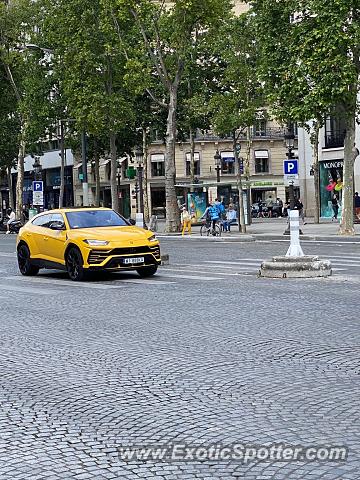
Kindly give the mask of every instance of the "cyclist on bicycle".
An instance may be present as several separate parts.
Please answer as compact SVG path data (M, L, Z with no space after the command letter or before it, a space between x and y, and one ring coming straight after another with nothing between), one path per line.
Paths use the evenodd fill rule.
M201 218L201 219L205 219L210 222L211 220L213 231L215 228L216 223L220 220L220 215L219 210L216 205L216 203L208 205L208 206Z

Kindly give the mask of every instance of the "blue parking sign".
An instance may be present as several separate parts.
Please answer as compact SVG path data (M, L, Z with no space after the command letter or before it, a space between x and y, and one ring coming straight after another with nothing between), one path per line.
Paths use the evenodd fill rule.
M43 192L43 181L33 181L33 192Z
M284 174L287 175L297 175L298 173L298 160L294 159L290 159L292 160L285 160L284 163Z

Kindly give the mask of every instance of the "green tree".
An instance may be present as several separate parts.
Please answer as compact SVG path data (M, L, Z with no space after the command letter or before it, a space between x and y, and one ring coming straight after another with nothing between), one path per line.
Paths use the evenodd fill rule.
M48 70L39 57L25 47L36 30L35 30L38 5L30 0L15 0L0 4L0 64L5 72L7 81L12 90L16 103L16 111L13 116L19 121L17 141L17 155L16 214L19 219L22 212L24 173L24 160L26 148L36 142L40 137L45 135L51 113L49 98L50 94L49 86L51 83L47 75Z
M184 72L188 65L192 63L193 42L196 37L205 37L212 34L230 14L231 8L231 2L227 0L177 0L170 6L165 7L165 1L158 5L150 0L114 0L114 9L119 26L121 32L124 24L132 18L142 39L144 49L147 56L147 63L144 64L144 56L138 56L135 65L143 65L141 71L145 79L150 80L147 90L154 100L166 110L167 118L165 168L166 210L166 230L170 232L179 230L179 211L177 203L175 184L176 179L175 158L175 152L179 91ZM163 94L156 97L151 90L151 85L154 81L161 86Z
M44 23L44 32L54 54L54 70L60 84L68 116L73 117L79 130L85 130L91 136L98 139L98 146L107 137L111 163L111 188L112 206L115 210L119 209L117 186L118 135L134 124L132 95L126 90L125 73L125 58L121 49L117 48L118 37L107 2L93 0L85 3L79 0L61 0L55 4L50 1L44 0L46 15Z
M258 28L257 33L261 45L263 69L262 76L268 91L272 90L271 97L280 116L303 123L315 119L315 130L311 133L315 151L318 140L316 133L323 123L325 115L329 113L334 106L340 105L346 114L346 133L344 153L344 166L343 213L340 229L340 234L353 234L353 179L354 163L357 153L355 147L355 120L359 110L357 100L359 89L360 61L359 55L360 21L360 4L351 0L346 0L339 2L327 2L323 0L288 0L284 2L273 0L254 0L249 2L252 6ZM318 166L315 158L315 181L318 182Z
M224 71L221 80L221 92L213 96L210 103L214 128L216 132L223 135L232 133L234 157L238 166L239 214L239 225L242 232L246 233L243 199L242 177L239 166L239 137L245 134L247 139L247 145L245 159L245 174L249 179L249 171L251 140L250 129L264 104L263 88L258 78L258 46L254 33L253 18L251 14L244 14L239 17L233 19L219 36L218 52L217 56L224 65Z

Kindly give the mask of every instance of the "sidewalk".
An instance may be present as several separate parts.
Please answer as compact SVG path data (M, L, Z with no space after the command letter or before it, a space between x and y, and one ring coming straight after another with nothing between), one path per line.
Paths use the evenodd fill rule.
M284 234L287 224L287 219L283 218L276 218L272 219L253 219L253 224L247 227L247 231L245 235L239 233L237 225L233 226L231 233L222 233L221 240L231 241L248 241L283 240L287 238ZM342 236L338 235L339 227L339 223L331 222L323 219L320 224L314 224L312 219L306 219L306 224L300 226L303 233L301 239L305 240L326 241L349 242L360 242L360 224L355 225L356 236ZM180 233L170 234L165 234L165 221L158 221L158 236L180 236ZM193 226L193 232L192 237L197 238L205 238L200 236L200 226ZM220 240L217 238L214 240Z

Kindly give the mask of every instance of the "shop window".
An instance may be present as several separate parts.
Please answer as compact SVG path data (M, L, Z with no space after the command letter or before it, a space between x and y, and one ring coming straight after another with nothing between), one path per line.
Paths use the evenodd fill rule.
M221 173L223 174L234 175L235 173L235 161L234 154L231 150L226 152L221 152Z
M151 154L150 158L151 162L151 176L154 177L161 177L165 176L165 158L164 154Z
M197 152L195 152L194 155L194 175L196 176L200 176L200 154ZM190 176L191 175L190 168L191 164L190 157L190 153L187 153L186 156L186 176Z
M269 154L267 150L257 150L259 151L255 151L255 174L260 174L269 173Z

